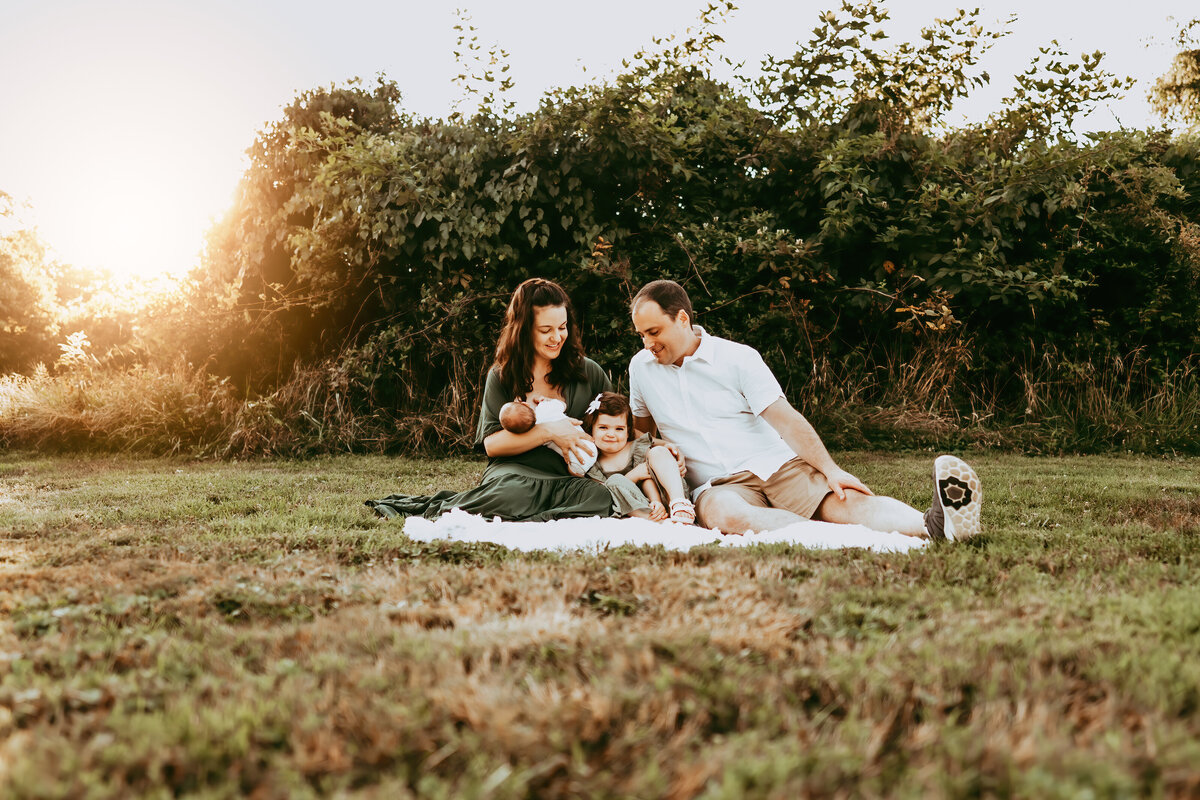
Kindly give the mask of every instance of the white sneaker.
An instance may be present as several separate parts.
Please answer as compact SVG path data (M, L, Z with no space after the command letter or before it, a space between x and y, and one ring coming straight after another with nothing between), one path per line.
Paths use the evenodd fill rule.
M965 461L950 455L942 455L935 459L933 470L933 497L931 506L925 515L926 530L933 540L959 541L971 538L981 532L981 509L983 494L981 483L976 473Z

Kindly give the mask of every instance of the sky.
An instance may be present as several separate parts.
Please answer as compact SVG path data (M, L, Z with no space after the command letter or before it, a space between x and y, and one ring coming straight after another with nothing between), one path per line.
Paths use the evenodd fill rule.
M654 37L680 33L694 25L706 0L609 0L597 4L568 0L452 0L345 0L335 3L294 0L0 0L0 189L21 204L21 222L35 226L56 257L69 264L106 268L122 276L180 275L197 264L205 233L230 203L254 136L300 91L382 73L401 87L404 110L419 116L444 116L453 110L461 90L454 84L457 8L465 8L484 48L494 44L508 51L517 110L531 110L545 90L602 79ZM959 2L891 0L889 33L897 41L916 37L922 27L964 5L980 8L983 23L997 28L1013 13L1018 18L981 64L993 81L953 112L958 119L983 119L1000 106L1015 74L1025 69L1039 48L1056 39L1072 54L1104 50L1109 71L1139 80L1126 98L1082 120L1080 130L1160 126L1145 97L1151 85L1170 65L1177 25L1200 14L1193 0L1148 0L1106 8L1094 2L1027 0ZM821 10L841 3L833 0L744 0L722 30L724 53L751 73L766 54L786 56L808 37Z

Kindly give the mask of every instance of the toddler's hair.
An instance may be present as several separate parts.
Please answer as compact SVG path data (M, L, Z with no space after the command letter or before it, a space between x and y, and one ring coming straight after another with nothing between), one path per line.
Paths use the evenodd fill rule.
M597 417L602 414L616 417L625 416L628 436L631 441L635 438L632 410L627 397L621 394L613 392L603 392L598 395L599 403L597 410L585 414L582 421L582 427L588 434L592 434L594 424Z
M536 413L529 405L520 402L510 401L501 407L498 417L502 427L509 432L520 434L527 432L533 428L536 423Z

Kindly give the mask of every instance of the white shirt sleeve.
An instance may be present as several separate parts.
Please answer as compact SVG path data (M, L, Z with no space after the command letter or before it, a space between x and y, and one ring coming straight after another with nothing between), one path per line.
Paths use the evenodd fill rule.
M737 359L736 366L740 390L755 415L760 415L763 411L777 400L785 396L779 383L756 349L747 346L741 357Z
M629 365L630 394L629 399L633 417L647 417L652 415L646 405L642 390L642 371L637 363L636 354Z

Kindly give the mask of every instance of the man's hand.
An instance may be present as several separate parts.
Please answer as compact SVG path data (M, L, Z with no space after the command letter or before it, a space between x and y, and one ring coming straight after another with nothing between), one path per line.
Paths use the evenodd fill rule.
M680 477L686 476L686 465L684 457L675 443L660 439L652 440L653 445L666 447L675 459L678 465Z
M580 429L581 421L569 418L545 423L541 423L544 427L552 442L560 448L565 459L569 459L572 452L578 460L583 461L592 455L593 451L582 443L593 441L591 437Z
M873 495L872 491L858 478L842 469L837 468L832 470L825 475L829 487L840 500L845 500L845 490L849 489L857 491L867 495Z

